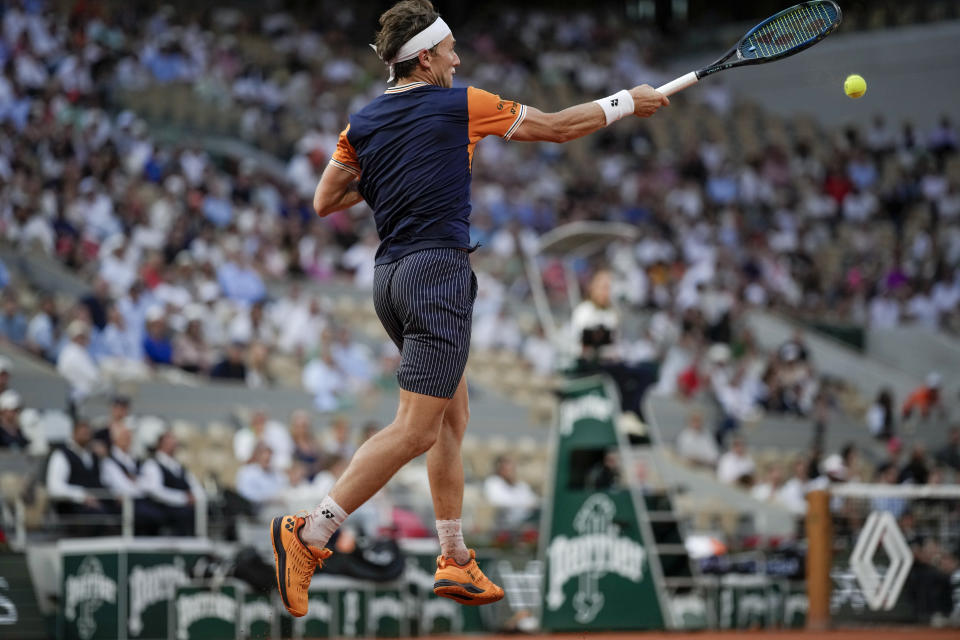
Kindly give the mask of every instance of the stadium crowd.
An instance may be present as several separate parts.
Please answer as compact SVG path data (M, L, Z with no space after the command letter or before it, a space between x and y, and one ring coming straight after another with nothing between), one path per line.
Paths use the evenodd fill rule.
M51 361L70 384L73 403L110 391L113 383L172 373L241 381L252 387L281 383L300 385L316 398L316 410L333 413L389 376L397 355L391 344L360 340L332 321L328 301L310 292L312 284L343 280L368 291L377 241L366 206L318 220L310 206L313 190L349 112L384 89L385 70L366 47L344 37L360 29L354 8L337 5L332 26L311 30L288 14L270 13L258 20L227 9L186 22L167 8L142 16L133 8L56 14L42 2L11 3L3 12L0 71L0 236L19 251L45 253L92 284L80 299L31 289L0 267L0 339ZM802 139L743 158L733 142L706 137L672 154L656 146L645 123L625 124L595 137L587 153L487 139L476 156L471 239L483 245L474 262L480 284L475 313L475 348L515 352L539 373L550 373L565 356L521 312L530 296L522 260L535 251L539 235L567 221L622 220L640 228L640 242L612 244L603 261L576 264L581 283L606 273L611 291L594 306L644 312L649 319L636 335L622 335L616 359L626 365L659 363L658 392L691 396L707 390L722 408L718 440L764 410L812 416L844 394L844 383L825 379L809 359L799 334L771 354L762 353L737 321L743 308L763 307L881 327L910 323L960 333L960 189L956 173L957 129L946 116L930 132L893 126L878 117L865 129L849 128L816 149ZM596 15L509 12L493 30L482 19L457 31L466 59L456 79L542 106L559 106L626 86L637 78L660 79L655 46L638 45L635 36ZM216 158L195 143L163 144L137 113L115 109L122 92L188 82L198 99L242 109L237 137L254 141L292 131L296 141L281 177L254 162ZM303 482L326 482L351 451L344 445L328 460L311 440L302 415L287 429L260 416L237 435L238 495L258 505ZM538 261L551 301L565 303L568 284L557 260ZM714 449L723 480L742 478L748 455L741 440L734 439L725 463ZM720 83L697 94L720 114L733 104ZM885 421L893 401L878 399L870 427L892 439ZM266 37L276 68L258 62L247 41ZM824 462L794 465L797 481L829 474ZM181 508L189 496L163 502L155 488L134 497ZM23 435L4 426L1 437L20 446ZM7 407L20 404L0 395L0 425ZM161 455L151 477L170 472ZM779 469L763 482L771 485L788 474ZM597 53L592 62L575 53L586 48ZM53 494L67 496L54 478Z

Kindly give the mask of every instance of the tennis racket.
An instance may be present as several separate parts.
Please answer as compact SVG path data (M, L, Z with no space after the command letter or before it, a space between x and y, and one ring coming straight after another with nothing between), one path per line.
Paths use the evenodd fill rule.
M658 92L669 96L696 83L704 77L726 69L775 61L795 54L815 44L833 32L840 24L842 17L840 7L833 0L812 0L795 5L776 14L750 29L735 45L720 58L705 68L688 73L657 88Z

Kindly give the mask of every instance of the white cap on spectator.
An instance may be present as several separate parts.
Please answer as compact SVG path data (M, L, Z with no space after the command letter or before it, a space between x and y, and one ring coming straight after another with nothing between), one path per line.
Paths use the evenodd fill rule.
M823 471L824 473L837 479L846 480L846 472L842 458L839 454L832 454L823 461Z
M0 373L8 373L12 372L13 368L12 361L8 358L4 356L0 356Z
M77 318L68 324L66 331L68 338L72 339L82 335L88 334L89 330L88 324L84 321Z
M20 394L14 390L9 389L0 394L0 410L16 410L21 408L22 403Z
M158 306L152 306L146 311L145 318L147 322L159 321L164 319L165 313L162 307Z
M926 378L926 386L932 388L939 388L942 381L941 375L937 372L930 372Z
M732 354L730 347L726 344L718 343L710 347L707 354L710 361L715 364L724 364L730 361Z

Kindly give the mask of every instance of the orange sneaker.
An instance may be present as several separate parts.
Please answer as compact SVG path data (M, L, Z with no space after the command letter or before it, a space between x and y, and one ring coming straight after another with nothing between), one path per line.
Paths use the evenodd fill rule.
M308 605L308 589L315 570L322 567L322 561L332 556L332 551L326 548L318 548L307 545L300 540L299 532L306 522L302 516L288 515L272 519L271 528L271 541L273 546L275 559L275 570L279 591L285 607L293 616L300 617L307 613Z
M460 565L452 559L441 556L437 558L437 570L435 574L434 593L439 596L449 598L466 605L474 606L488 604L498 601L504 597L504 590L488 579L479 568L475 559L475 552L471 548L469 562L464 565Z

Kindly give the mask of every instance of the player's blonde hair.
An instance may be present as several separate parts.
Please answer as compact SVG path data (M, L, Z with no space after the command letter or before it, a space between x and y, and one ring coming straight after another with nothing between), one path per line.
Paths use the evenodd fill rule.
M429 0L402 0L382 14L379 19L380 29L377 33L374 43L379 57L385 61L393 58L404 44L418 33L431 25L439 15ZM418 58L394 64L394 77L397 79L409 76L418 65ZM435 52L435 46L430 52Z

